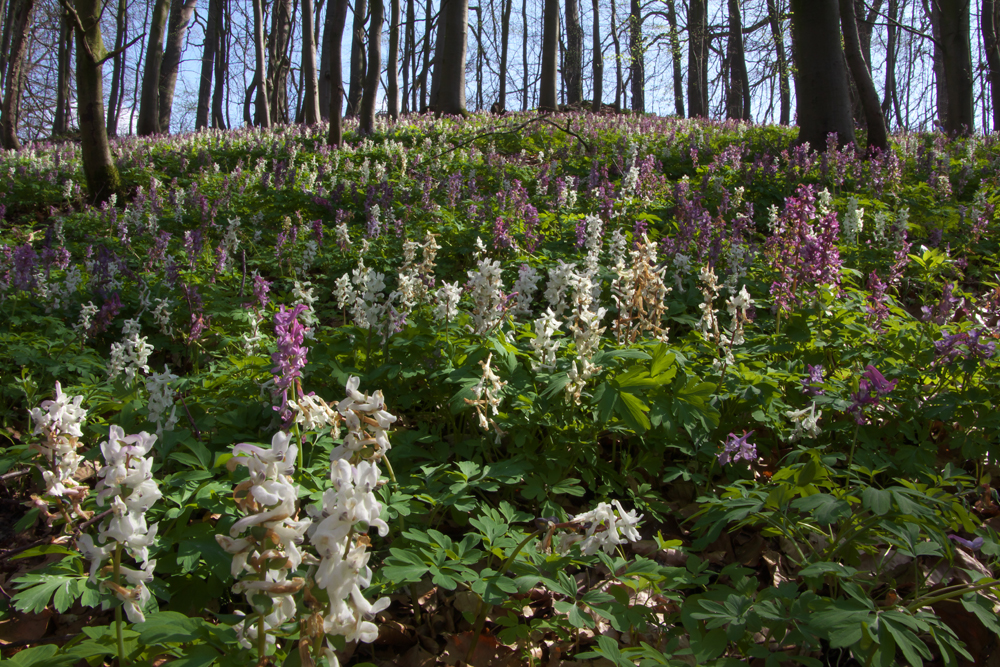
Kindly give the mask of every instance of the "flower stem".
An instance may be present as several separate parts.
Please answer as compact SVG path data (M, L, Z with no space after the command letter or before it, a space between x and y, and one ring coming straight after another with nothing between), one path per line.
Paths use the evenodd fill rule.
M119 666L123 667L127 664L123 638L123 634L122 605L115 606L115 619L117 646ZM120 585L121 561L122 546L120 543L116 546L113 558L113 582L116 586Z

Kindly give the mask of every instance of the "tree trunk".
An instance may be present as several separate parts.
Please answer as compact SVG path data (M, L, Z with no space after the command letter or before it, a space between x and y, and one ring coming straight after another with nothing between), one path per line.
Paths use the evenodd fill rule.
M367 9L367 0L354 0L354 12L352 41L346 116L351 117L358 115L360 108L366 72L365 36L364 32Z
M742 32L743 28L739 5L739 0L728 0L728 10L729 32L727 47L727 52L730 68L729 84L727 94L727 118L750 120L750 106L749 83L745 58Z
M868 65L864 60L861 44L858 33L853 0L839 0L846 58L857 87L867 126L868 154L874 150L887 151L889 146L884 118Z
M527 10L527 0L522 0L521 14L522 16L522 53L523 75L524 79L523 83L522 112L526 112L529 106L528 93L530 85L529 80L528 49L528 33Z
M156 0L153 9L146 59L144 67L137 130L138 136L147 136L157 134L159 130L159 78L163 55L163 43L170 6L170 0Z
M75 10L86 32L81 31L81 25L76 25L77 101L81 140L81 159L91 201L96 204L106 201L110 195L122 191L122 181L111 155L105 124L101 69L101 60L107 55L100 29L101 0L74 0Z
M12 26L18 5L17 0L0 0L0 18L3 22L2 32L0 30L0 97L5 86L8 57L12 35Z
M441 10L432 83L430 108L437 114L466 115L465 71L467 48L468 0L443 0Z
M884 118L888 119L892 109L893 95L896 84L896 77L895 72L897 59L898 27L895 25L898 19L898 11L899 5L898 0L889 0L887 11L888 20L885 65L885 80L884 94L881 106ZM901 125L900 119L897 112L897 123ZM887 120L887 131L889 125Z
M600 4L599 0L592 0L593 18L593 48L593 90L592 111L596 113L601 111L603 92L603 76L604 64L602 48L602 43L600 35Z
M266 75L267 63L265 59L265 42L263 26L263 11L262 0L252 0L253 6L255 53L255 76L250 85L255 91L255 124L262 127L270 127L272 118L269 99L268 82ZM245 117L247 112L245 106Z
M169 21L166 43L160 68L158 100L159 122L159 132L169 134L172 111L172 107L179 67L181 55L187 30L194 12L197 0L173 0Z
M669 42L671 53L673 89L675 113L679 118L684 118L685 114L682 63L681 50L677 26L675 0L666 0L666 14L669 30Z
M229 44L228 40L230 20L228 10L228 0L218 0L220 4L217 20L216 32L217 36L217 45L215 57L215 86L212 99L212 127L219 129L225 129L230 125L227 121L228 106L224 114L224 98L227 84Z
M780 107L779 116L779 124L788 125L790 121L790 94L789 71L786 55L784 38L783 21L775 0L767 0L767 8L772 40L775 48L777 73L778 78Z
M497 103L501 112L506 109L507 86L508 53L510 26L510 17L512 9L513 0L502 0L501 13L501 31L500 44L501 48L500 57L499 84L499 90Z
M994 132L1000 131L1000 42L997 31L998 16L997 7L995 0L983 0L981 5L980 22L984 48L988 67L988 75L990 86L990 97L992 105L992 128Z
M404 34L403 61L401 69L402 77L402 87L400 99L401 103L401 113L405 115L410 112L410 101L412 97L411 80L411 74L416 56L415 47L415 0L406 0L406 14Z
M623 84L621 48L618 29L616 11L616 0L611 0L611 25L610 27L614 51L616 67L616 85L614 106L616 112L620 112L622 107L621 97L623 93Z
M268 88L271 119L273 123L289 123L289 109L287 89L290 68L289 51L292 15L291 0L276 0L272 7L272 29L268 41Z
M330 45L330 70L331 74L329 104L327 113L330 125L327 143L332 146L339 146L342 142L342 122L343 78L341 48L349 0L328 0L330 4L328 10L324 42ZM332 8L332 16L328 11Z
M559 0L545 0L543 12L543 26L540 81L539 86L539 111L548 112L558 111L558 66L559 12Z
M688 79L688 105L690 117L707 117L709 113L708 88L708 65L709 43L707 9L707 0L691 0L688 13L689 58Z
M399 67L399 39L401 11L400 0L390 0L390 18L389 49L386 99L390 118L394 121L398 119L400 108Z
M813 149L822 151L829 133L836 132L838 144L842 146L854 142L853 120L850 107L848 81L841 41L838 0L791 0L797 112L800 131L796 143L801 144L808 142Z
M220 9L220 0L209 0L209 6L203 46L202 63L198 102L196 113L196 130L208 128L211 102L212 82L218 38L218 16Z
M932 0L939 10L940 34L943 73L947 95L947 105L944 128L947 133L953 135L970 135L974 130L973 76L970 37L970 0Z
M116 136L120 109L124 94L125 60L125 54L120 51L126 42L128 33L127 10L127 0L119 0L116 18L116 33L115 50L116 54L113 59L113 65L107 117L107 131L110 136Z
M302 20L302 71L305 91L303 103L304 121L306 125L314 125L320 121L320 113L316 64L316 54L314 26L314 13L313 0L302 0L301 10Z
M373 133L375 121L375 104L379 85L381 69L381 38L384 8L383 0L371 0L370 7L370 21L368 41L368 65L359 115L359 132L364 135Z
M22 146L17 136L18 117L20 110L20 101L25 79L24 72L24 63L34 11L35 0L18 0L11 24L11 49L8 57L4 96L0 110L0 146L9 150L19 150Z
M631 0L630 7L630 50L632 93L632 111L644 113L644 95L645 73L644 50L642 28L643 18L641 12L640 0Z
M579 0L565 0L566 31L565 79L567 104L572 105L581 103L583 98L582 77L582 48L583 32L580 22Z
M60 13L60 33L58 46L57 69L57 94L52 133L53 137L65 134L69 132L71 112L71 93L72 49L73 31L68 14L63 9Z

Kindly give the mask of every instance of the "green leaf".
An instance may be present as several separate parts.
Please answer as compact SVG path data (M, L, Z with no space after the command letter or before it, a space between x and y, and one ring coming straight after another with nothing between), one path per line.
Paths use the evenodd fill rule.
M884 490L869 486L863 491L862 498L862 506L877 515L881 516L886 514L891 508L891 496L889 492Z
M219 652L211 646L204 644L199 644L185 650L182 657L170 662L171 667L207 667L215 663L220 656ZM298 655L298 650L293 652Z
M56 667L57 665L70 664L74 661L71 656L67 656L57 657L58 647L53 644L46 644L41 646L24 649L5 661L5 664L11 667Z
M161 611L147 616L145 622L134 625L132 629L139 633L139 639L142 644L150 644L185 643L192 641L200 636L199 630L204 623L202 619L190 618L181 613L170 611Z
M649 420L645 413L650 409L635 395L627 392L623 392L618 395L620 400L617 405L621 407L617 411L625 423L638 433L643 433L651 427Z
M82 577L60 575L42 574L27 574L17 580L14 585L21 590L13 596L12 601L18 611L29 613L39 613L45 609L53 595L62 592L60 602L65 603L69 596L76 591L76 582ZM61 611L65 611L70 606L66 605Z
M55 554L61 554L79 557L79 552L59 545L51 544L32 548L25 551L10 558L10 560L15 560Z

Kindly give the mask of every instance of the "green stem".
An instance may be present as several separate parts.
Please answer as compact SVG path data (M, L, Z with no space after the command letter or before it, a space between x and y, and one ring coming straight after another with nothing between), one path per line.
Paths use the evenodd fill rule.
M971 592L1000 586L1000 581L995 580L991 582L972 586L950 587L942 590L946 592L930 597L919 598L906 607L907 611L912 613L924 606L930 606L936 603L964 595Z
M474 626L472 640L466 656L466 662L469 662L478 642L479 637L485 624L486 618L492 608L493 604L487 604L481 600L480 603L481 607ZM527 544L530 540L539 535L541 531L536 530L529 534L520 542L509 556L505 560L495 576L499 578L504 575L511 565L518 554Z
M123 634L122 605L115 606L115 619L117 646L119 665L122 667L127 664L123 638ZM121 560L122 547L120 543L116 546L113 558L113 583L120 586Z
M850 480L851 468L857 444L860 425L856 423L855 431L847 465L847 472L848 480Z

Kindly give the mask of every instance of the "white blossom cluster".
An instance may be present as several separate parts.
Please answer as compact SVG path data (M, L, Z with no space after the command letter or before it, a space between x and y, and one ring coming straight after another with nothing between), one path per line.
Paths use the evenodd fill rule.
M41 454L49 469L41 471L46 487L45 495L66 499L78 516L86 516L79 505L87 496L90 488L74 479L83 457L77 451L81 445L79 440L82 436L81 427L88 412L81 407L82 396L69 396L63 393L60 383L55 383L55 399L42 401L39 407L32 408L29 413L34 425L34 434L43 436L43 440L33 445Z
M93 316L99 312L99 308L91 301L81 306L81 311L77 323L73 325L73 328L81 337L86 338L93 324Z
M178 379L177 375L170 373L169 368L165 366L163 373L153 373L144 380L148 396L147 410L149 422L156 424L156 434L161 437L164 430L172 431L178 420L176 413L176 407L173 396L172 383Z
M560 345L560 341L552 337L558 331L561 325L551 308L547 308L541 318L535 320L534 324L535 332L535 337L530 344L534 351L535 359L532 360L532 367L535 372L542 370L551 371L555 370L556 355Z
M227 227L222 239L220 246L220 255L223 259L222 264L218 269L223 273L232 268L239 245L239 240L238 233L241 223L239 217L228 219Z
M442 281L442 287L435 291L435 300L434 315L437 320L442 320L447 323L452 321L456 314L462 291L457 282L449 283L446 281Z
M154 348L147 341L146 337L139 337L141 329L138 319L130 319L125 322L122 331L124 337L121 342L112 343L108 367L109 379L114 380L119 374L124 374L127 382L132 383L138 371L149 372L147 361Z
M483 372L480 379L471 389L475 400L466 399L467 403L474 406L478 416L480 427L488 432L492 425L495 433L495 443L499 444L504 433L490 415L497 415L502 400L501 391L506 382L500 380L491 366L492 356L492 351L484 361L479 362Z
M822 432L818 424L822 415L822 411L816 411L816 403L812 403L810 407L799 410L786 411L785 415L793 424L795 429L789 438L789 442L796 442L804 437L815 438L819 436Z
M582 525L585 529L585 534L569 533L561 535L557 549L561 553L566 554L572 545L579 542L582 555L592 555L601 549L610 556L617 546L625 543L638 541L641 537L636 527L643 517L634 511L626 512L618 500L613 500L611 504L602 502L593 510L575 516L570 523Z
M122 547L143 567L140 571L121 566L119 570L133 588L128 588L115 581L101 581L102 587L108 588L123 602L127 616L132 623L144 622L143 608L152 596L145 584L151 581L156 561L148 559L148 549L152 544L157 533L158 524L147 525L145 514L162 495L152 474L152 458L147 456L158 436L144 432L127 436L121 427L112 424L109 431L109 439L100 445L106 465L98 472L97 503L100 508L110 498L112 517L100 525L97 540L87 533L78 538L78 546L82 554L90 561L90 578L94 582L102 562L114 554L117 559Z
M616 259L613 269L616 274L611 286L612 297L619 311L618 318L612 325L619 343L636 340L644 331L651 331L660 341L667 342L667 331L660 326L665 310L665 298L673 289L665 285L663 276L667 266L657 268L656 244L643 235L642 239L630 253L630 264ZM613 233L611 253L615 259L618 240Z
M296 305L301 304L308 308L299 315L303 325L306 329L305 334L305 338L311 340L315 338L316 327L319 323L315 307L316 298L313 293L315 288L309 281L301 281L295 280L293 283L292 295Z
M168 298L159 298L155 300L157 304L152 311L153 318L162 333L167 336L172 338L174 335L174 330L171 323L171 319L172 313L171 308L173 304L172 300Z
M857 242L858 234L863 231L863 220L865 209L858 206L858 201L856 197L849 197L841 228L844 239L849 243L854 244Z
M472 331L478 335L484 334L499 324L504 314L503 308L504 298L500 262L484 256L477 260L477 270L467 272L468 278L467 288L471 295L473 303L473 309L472 316L473 322Z
M512 308L512 315L516 318L530 315L531 311L531 307L538 284L541 280L541 276L536 269L527 264L522 264L519 270L517 278L513 286L514 300L514 304Z
M302 563L302 553L298 545L310 523L308 519L296 520L298 489L292 479L297 448L290 433L280 432L274 435L270 448L244 443L233 446L235 464L247 466L249 478L233 490L237 505L245 515L231 526L229 535L215 535L221 547L233 556L231 572L234 577L245 575L233 587L233 592L245 595L249 605L259 613L267 611L254 603L254 596L264 594L272 599L271 609L264 617L265 632L279 627L295 616L296 606L292 595L303 588L304 580L300 577L289 578ZM241 646L251 648L258 637L259 626L250 617L234 626ZM274 642L273 635L268 632L267 641Z

